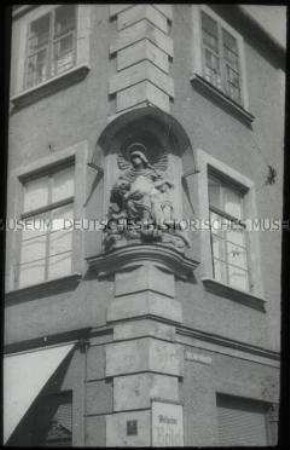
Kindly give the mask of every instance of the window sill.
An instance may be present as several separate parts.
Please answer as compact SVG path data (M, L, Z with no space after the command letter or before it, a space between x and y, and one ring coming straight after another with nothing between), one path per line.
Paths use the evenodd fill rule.
M48 80L32 88L26 90L18 94L11 98L11 101L13 106L13 110L21 108L37 101L47 96L55 93L70 86L71 85L80 81L88 74L90 68L87 64L83 64L73 68L66 72Z
M210 278L202 278L202 281L206 289L216 295L224 297L237 302L253 308L261 311L265 311L266 300L260 297L258 297L250 293L233 287L222 283L214 279Z
M6 300L7 304L20 303L29 300L33 300L37 298L46 297L53 295L58 294L62 292L74 289L79 283L82 277L81 273L75 273L70 275L54 279L48 281L33 285L27 286L6 292Z
M233 115L244 122L249 126L254 121L255 117L248 111L210 83L206 80L199 74L195 73L190 80L192 84L197 89L202 93L207 96Z

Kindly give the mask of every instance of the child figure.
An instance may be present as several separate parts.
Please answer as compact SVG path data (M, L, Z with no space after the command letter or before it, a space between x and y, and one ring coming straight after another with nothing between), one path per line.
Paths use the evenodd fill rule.
M170 181L166 180L160 180L155 183L155 187L151 194L152 209L153 215L157 224L160 225L170 223L173 219L172 215L173 211L171 190L174 185Z

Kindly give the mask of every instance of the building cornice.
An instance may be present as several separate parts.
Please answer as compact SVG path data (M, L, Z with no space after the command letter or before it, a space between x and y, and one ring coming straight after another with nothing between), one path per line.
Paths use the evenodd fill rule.
M280 353L266 348L262 347L239 341L222 336L194 329L187 326L183 325L181 326L177 326L176 333L183 336L188 336L192 338L218 345L223 347L227 347L235 350L239 350L254 355L260 356L274 360L279 361L280 357Z

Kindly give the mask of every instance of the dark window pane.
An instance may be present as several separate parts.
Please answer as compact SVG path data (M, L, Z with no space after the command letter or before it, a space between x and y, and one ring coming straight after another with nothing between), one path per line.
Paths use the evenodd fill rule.
M238 55L237 55L230 50L225 47L224 50L224 57L227 63L231 65L236 71L239 71L239 60Z
M217 22L214 20L207 14L202 11L202 26L203 30L212 35L217 37L218 35L218 29Z
M221 82L220 65L220 61L218 57L207 49L205 49L205 60L204 75L207 80L214 85L219 88L221 88Z
M218 39L218 29L217 24L213 19L203 12L202 13L202 30L203 44L209 47L217 53L219 52Z
M217 37L213 36L205 31L203 31L203 41L204 45L208 46L211 49L217 53L219 52L218 45L218 41Z
M42 17L32 22L30 26L29 41L29 53L31 54L32 53L41 47L48 44L49 37L50 21L50 16L51 15L47 14Z
M59 37L75 29L76 25L76 18L75 9L76 9L74 5L68 5L66 6L62 6L56 9L55 14L54 34L54 38Z
M73 67L75 59L74 44L74 37L71 33L62 38L54 44L54 58L53 71L52 76L63 72Z
M26 86L26 88L33 87L33 86L45 81L48 77L48 66L47 49L44 49L29 58L27 62Z
M221 185L220 181L213 177L209 176L208 193L209 191L209 200L210 206L212 206L221 209Z
M238 51L237 40L229 33L224 29L223 30L223 45L232 52L238 55Z

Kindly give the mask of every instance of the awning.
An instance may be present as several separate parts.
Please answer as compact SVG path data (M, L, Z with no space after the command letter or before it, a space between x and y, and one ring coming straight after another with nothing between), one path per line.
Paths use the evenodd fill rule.
M8 440L42 389L55 372L59 366L75 345L76 344L72 343L66 345L42 348L32 351L4 356L4 363L4 444Z

